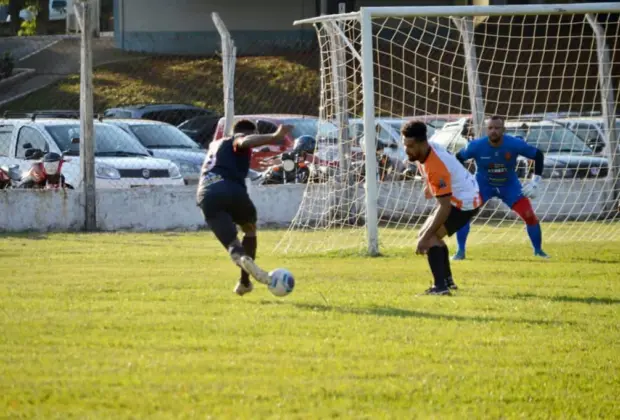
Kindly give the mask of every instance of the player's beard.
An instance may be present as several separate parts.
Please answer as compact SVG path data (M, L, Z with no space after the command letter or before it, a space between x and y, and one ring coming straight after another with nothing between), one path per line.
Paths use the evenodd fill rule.
M419 161L421 157L416 154L410 155L409 153L408 156L408 161L411 162L415 162Z

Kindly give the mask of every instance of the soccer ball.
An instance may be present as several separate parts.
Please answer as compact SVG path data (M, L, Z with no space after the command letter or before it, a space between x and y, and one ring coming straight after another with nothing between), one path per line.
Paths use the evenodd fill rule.
M289 294L293 291L295 285L295 281L294 277L291 272L283 268L279 268L274 270L269 273L270 281L268 288L271 293L276 296L281 297L285 296Z

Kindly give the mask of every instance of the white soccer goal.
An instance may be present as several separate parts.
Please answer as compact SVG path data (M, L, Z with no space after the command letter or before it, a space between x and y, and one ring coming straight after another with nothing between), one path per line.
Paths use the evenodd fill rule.
M547 157L544 184L534 204L544 229L545 241L620 240L618 205L620 190L618 136L620 129L616 125L620 56L619 3L549 5L362 8L359 12L306 19L295 24L314 24L319 39L321 63L320 120L334 125L331 142L318 142L316 155L330 147L338 151L339 165L328 175L308 183L298 214L277 249L281 251L365 250L373 256L386 247L412 246L419 226L435 203L424 198L421 178L402 176L402 150L387 148L393 165L385 165L376 158L377 137L384 143L392 142L403 120L424 117L431 129L436 128L436 140L449 138L445 145L451 152L467 142L466 134L484 135L484 117L497 114L506 118L509 133L522 136L542 149ZM527 236L510 228L523 223L501 204L491 200L477 218L470 241L525 241ZM582 142L574 125L586 121L606 141L605 148L600 157ZM532 165L525 160L520 168L524 176ZM461 115L464 119L438 128Z

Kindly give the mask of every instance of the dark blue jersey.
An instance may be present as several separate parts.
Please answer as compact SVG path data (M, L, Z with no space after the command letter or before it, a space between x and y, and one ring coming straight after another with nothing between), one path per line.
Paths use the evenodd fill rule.
M202 166L201 175L198 189L201 190L207 185L211 184L217 180L231 181L239 184L245 188L245 180L249 172L251 160L251 149L237 149L234 144L235 137L231 137L211 142L204 162Z
M456 155L463 161L474 159L477 167L476 172L476 177L481 189L488 185L493 187L512 186L520 185L516 171L517 161L518 155L523 156L529 159L535 159L538 149L530 145L523 140L519 138L504 134L502 142L499 146L492 145L487 137L483 137L472 141L464 148L459 151Z

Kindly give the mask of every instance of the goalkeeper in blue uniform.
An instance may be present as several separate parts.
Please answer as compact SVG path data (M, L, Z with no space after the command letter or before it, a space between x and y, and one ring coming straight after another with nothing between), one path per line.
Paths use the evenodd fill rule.
M489 119L487 126L487 136L472 141L455 155L462 164L473 158L476 164L476 178L479 185L483 203L492 198L499 198L523 219L527 227L527 232L532 244L535 256L548 258L547 254L542 250L542 233L540 224L536 216L529 199L536 197L544 165L544 155L539 149L528 144L522 139L504 134L505 129L503 119L498 116L494 116ZM515 171L519 155L535 161L534 174L531 180L522 186ZM466 253L466 242L470 227L469 223L457 232L457 251L452 260L464 260Z

